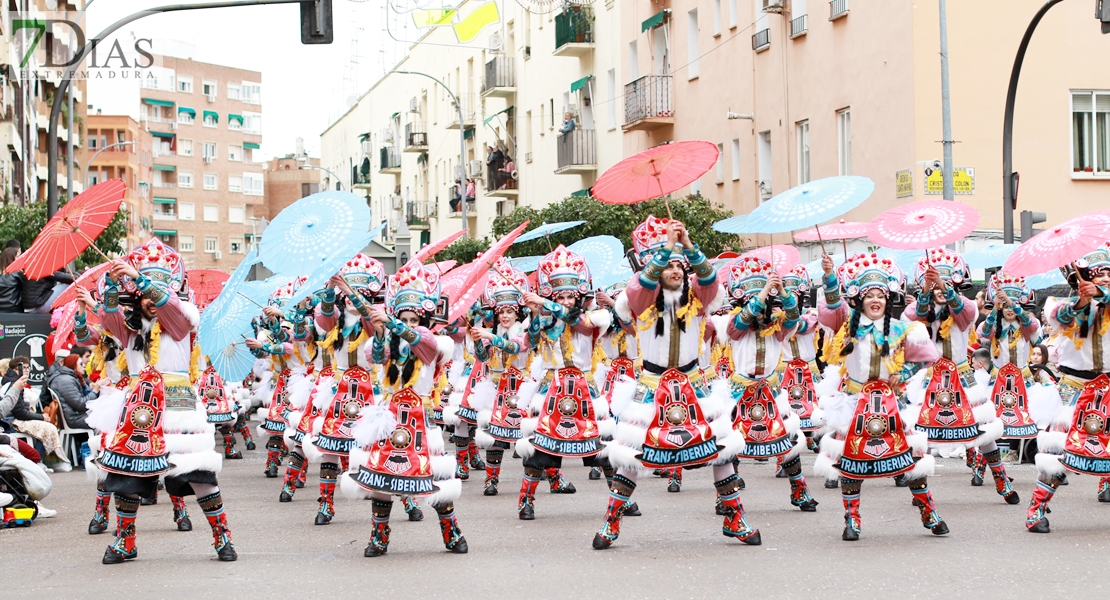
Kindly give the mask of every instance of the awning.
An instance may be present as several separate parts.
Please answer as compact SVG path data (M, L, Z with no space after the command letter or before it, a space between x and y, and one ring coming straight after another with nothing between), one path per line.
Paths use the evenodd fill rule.
M157 197L153 197L153 202L159 204L176 204L176 199L174 198Z
M400 114L400 112L396 112L392 114L390 118L392 120L397 119Z
M152 166L154 170L170 172L175 172L176 167L172 165L160 165L156 164Z
M515 106L510 106L506 108L493 114L486 118L483 122L484 125L488 125L494 118L503 113L505 113L513 109Z
M195 118L196 112L194 109L180 106L178 108L178 113L186 113Z
M260 144L251 142L244 142L243 144L243 148L246 149L256 150L260 149Z
M360 142L363 142L371 138L372 134L372 132L365 132L367 133L360 134L359 137Z
M162 138L173 139L176 134L168 132L161 132L153 131L150 132L153 136Z
M474 128L471 127L464 130L463 138L464 140L473 138L475 132Z
M572 93L576 92L586 86L591 78L593 77L592 74L575 81L571 84L570 91Z
M174 230L160 230L156 229L152 231L154 235L169 236L176 236L178 231Z
M642 22L641 32L649 31L648 30L662 25L668 9L663 10Z
M175 104L174 102L149 98L143 98L142 101L147 104L155 106L173 107Z
M209 111L205 110L203 113L203 119L206 120L211 116L215 122L218 123L218 113L213 111Z
M571 193L571 197L582 197L586 198L590 197L590 192L589 188L583 189Z

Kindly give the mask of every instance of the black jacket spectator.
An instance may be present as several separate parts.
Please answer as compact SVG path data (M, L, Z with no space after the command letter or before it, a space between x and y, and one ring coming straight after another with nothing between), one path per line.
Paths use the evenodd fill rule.
M60 401L60 407L67 425L72 428L88 428L86 421L87 411L86 402L96 399L98 395L86 386L84 382L71 367L62 364L56 366L46 379L46 387L57 395Z
M4 428L7 431L11 431L11 426L13 421L18 420L23 421L44 420L42 414L31 411L24 398L23 391L20 391L18 400L15 403L10 413L3 418ZM19 379L21 375L16 369L17 366L10 366L0 380L0 388ZM26 369L29 366L24 363Z

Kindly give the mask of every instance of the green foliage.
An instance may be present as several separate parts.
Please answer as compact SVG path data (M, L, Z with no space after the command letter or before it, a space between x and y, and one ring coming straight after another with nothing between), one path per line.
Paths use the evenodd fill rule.
M457 240L438 253L435 258L436 262L451 260L456 260L460 265L474 261L479 252L483 252L489 248L491 242L486 238L476 239L464 237Z
M526 220L531 220L528 230L546 223L586 220L583 225L548 236L549 240L544 238L513 245L506 254L512 257L543 255L560 244L569 245L583 238L608 234L620 239L626 250L632 247L631 232L650 215L665 217L668 211L662 200L658 199L630 205L605 204L593 198L572 196L539 210L529 206L519 206L509 214L495 219L492 232L498 237L505 235ZM740 250L743 242L738 235L719 233L710 227L715 222L734 215L720 204L716 205L700 195L691 195L683 199L671 199L670 204L674 218L685 223L693 241L698 244L708 257L712 257L727 250Z
M35 238L42 230L47 222L45 202L39 202L25 207L12 203L0 207L0 245L13 238L19 240L25 251L30 248ZM107 254L121 254L125 249L127 209L122 209L114 216L109 225L95 240L98 247ZM91 248L81 253L76 260L77 272L104 262L102 257ZM67 199L61 198L59 206L64 206Z

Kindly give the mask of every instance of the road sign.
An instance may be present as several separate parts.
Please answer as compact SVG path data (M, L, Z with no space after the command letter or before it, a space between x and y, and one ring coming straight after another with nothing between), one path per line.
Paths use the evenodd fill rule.
M908 169L904 170L900 170L896 172L896 197L901 198L913 195L913 173L912 169Z
M957 195L970 195L974 193L974 168L953 168L953 181L954 193ZM941 195L943 192L943 169L925 168L925 195Z

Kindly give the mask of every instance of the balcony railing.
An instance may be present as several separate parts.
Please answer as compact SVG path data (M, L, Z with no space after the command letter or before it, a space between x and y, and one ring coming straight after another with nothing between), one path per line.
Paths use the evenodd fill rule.
M594 15L592 9L587 6L568 6L564 11L555 17L555 42L556 54L560 53L559 49L569 44L578 44L593 43L593 33Z
M846 16L849 11L849 0L830 0L830 16L829 20L834 20L841 17Z
M399 169L401 166L401 159L400 152L395 148L390 146L380 148L380 170L395 169Z
M425 124L421 122L407 123L405 129L406 148L427 147L427 134Z
M569 169L575 167L591 167L596 168L597 163L595 150L596 146L595 130L589 129L575 129L557 137L558 170Z
M674 116L672 105L671 90L671 75L649 75L640 78L630 83L625 85L625 123L631 123L642 119Z
M407 201L405 206L406 224L412 227L427 227L428 223L426 211L426 207L421 206L424 202L411 201Z
M514 64L511 57L500 56L494 58L485 64L485 76L483 82L483 93L488 93L498 88L515 88Z
M163 182L155 181L153 187L158 188L176 188L176 183L170 182Z
M752 35L752 49L758 52L770 46L770 31L768 27Z
M802 15L794 19L792 19L790 24L791 30L790 37L793 38L804 34L808 31L807 22L807 15Z
M469 126L475 123L478 103L474 94L470 93L458 94L458 95L464 126ZM458 118L458 111L452 110L449 124L447 125L446 129L458 129L459 125Z

